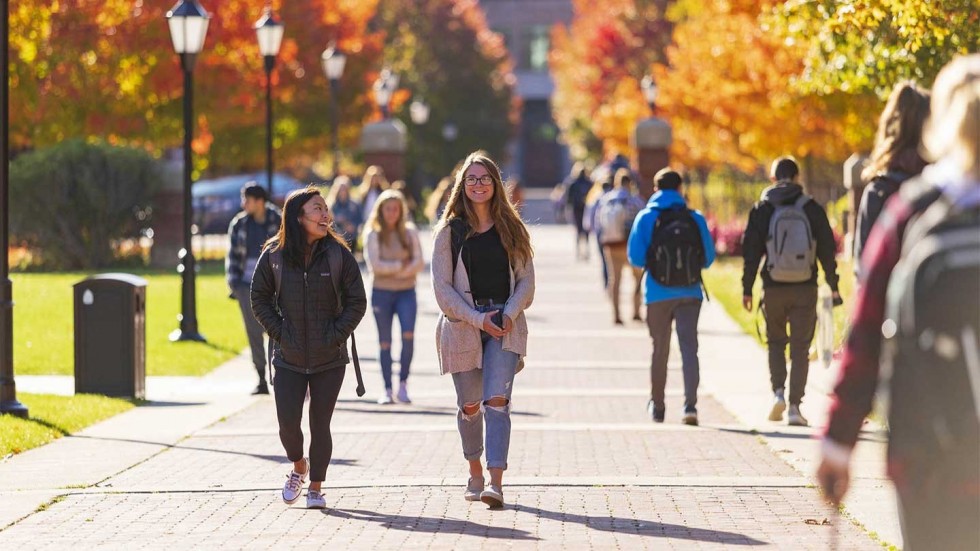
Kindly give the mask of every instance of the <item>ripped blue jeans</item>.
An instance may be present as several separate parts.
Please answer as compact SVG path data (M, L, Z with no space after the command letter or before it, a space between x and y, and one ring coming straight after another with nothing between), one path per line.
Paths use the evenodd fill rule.
M516 353L503 350L502 339L495 339L481 331L483 350L482 368L452 374L457 396L457 423L465 459L470 460L480 459L484 450L484 417L486 421L486 467L506 469L511 430L511 401L512 389L519 357ZM480 404L480 409L472 415L465 414L463 409L466 404ZM497 397L507 399L507 406L491 406L486 403ZM503 310L502 304L477 307L481 311Z

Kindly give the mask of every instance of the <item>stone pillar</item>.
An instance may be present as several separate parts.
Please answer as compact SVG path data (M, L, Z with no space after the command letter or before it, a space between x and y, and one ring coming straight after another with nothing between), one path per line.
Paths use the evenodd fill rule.
M406 178L405 160L407 145L407 132L403 123L397 119L389 119L382 121L365 125L362 131L360 142L360 147L366 165L377 165L382 168L388 181L402 180Z
M856 229L856 216L865 185L860 177L870 157L855 152L843 163L843 184L848 191L849 207L845 220L846 227L845 254L848 258L853 256L855 238L857 234Z
M672 129L668 122L660 118L652 117L640 121L636 126L634 131L630 136L631 145L636 155L634 163L638 168L639 176L638 188L643 198L648 198L653 192L653 178L656 173L669 165L669 149L672 142Z
M162 185L153 198L151 226L153 234L150 255L150 263L152 267L175 269L178 263L178 251L183 247L183 189L182 172L183 166L182 151L178 149L167 150L161 161L163 165Z

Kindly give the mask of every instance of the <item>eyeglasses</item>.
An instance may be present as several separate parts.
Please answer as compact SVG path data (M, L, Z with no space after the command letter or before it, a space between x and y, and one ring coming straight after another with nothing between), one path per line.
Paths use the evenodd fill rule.
M493 179L491 175L487 174L480 177L471 176L467 176L462 180L466 185L471 187L479 184L482 185L489 185L493 183Z

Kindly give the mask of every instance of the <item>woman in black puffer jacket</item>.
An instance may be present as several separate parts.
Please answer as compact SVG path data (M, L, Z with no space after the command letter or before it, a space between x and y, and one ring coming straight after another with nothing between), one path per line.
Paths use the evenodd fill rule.
M330 422L349 360L346 342L366 312L366 295L358 266L345 241L332 227L331 215L317 188L311 187L293 192L286 198L280 231L267 244L257 264L251 287L251 303L253 314L273 340L274 391L281 440L293 468L283 489L283 500L290 505L299 499L305 479L309 476L311 480L307 495L307 507L322 508L327 505L320 491L332 453ZM309 461L304 456L301 422L307 387L310 394L310 425L311 431Z

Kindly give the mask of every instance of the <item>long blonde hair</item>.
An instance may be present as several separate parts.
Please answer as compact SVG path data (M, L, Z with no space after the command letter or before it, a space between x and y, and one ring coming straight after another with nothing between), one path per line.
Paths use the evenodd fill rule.
M930 160L949 159L974 179L980 179L980 54L972 54L955 58L941 70L934 83L932 93L931 114L923 134L923 145Z
M445 177L440 180L435 188L429 196L425 209L425 215L433 224L437 223L440 212L440 207L448 201L448 197L453 185L453 179L449 177Z
M477 151L469 155L460 166L455 175L455 181L448 202L436 229L437 231L449 225L450 221L455 218L462 218L469 224L471 236L478 224L478 219L472 204L466 195L463 181L467 171L473 164L479 164L485 168L492 179L494 192L490 201L490 216L493 221L509 259L513 263L517 262L525 264L534 256L529 233L515 208L508 199L497 164L482 151Z
M378 234L380 243L386 243L390 241L392 235L396 236L402 247L409 252L409 257L412 258L413 250L408 235L407 205L403 194L397 190L387 189L380 194L371 211L365 224L365 234L372 231ZM391 201L397 201L400 208L399 216L394 228L389 228L384 222L384 218L381 212L384 204Z
M362 202L367 195L371 188L371 184L375 177L380 178L380 190L383 191L389 189L389 183L386 178L383 170L380 166L372 165L366 169L361 182L355 189L355 195Z

